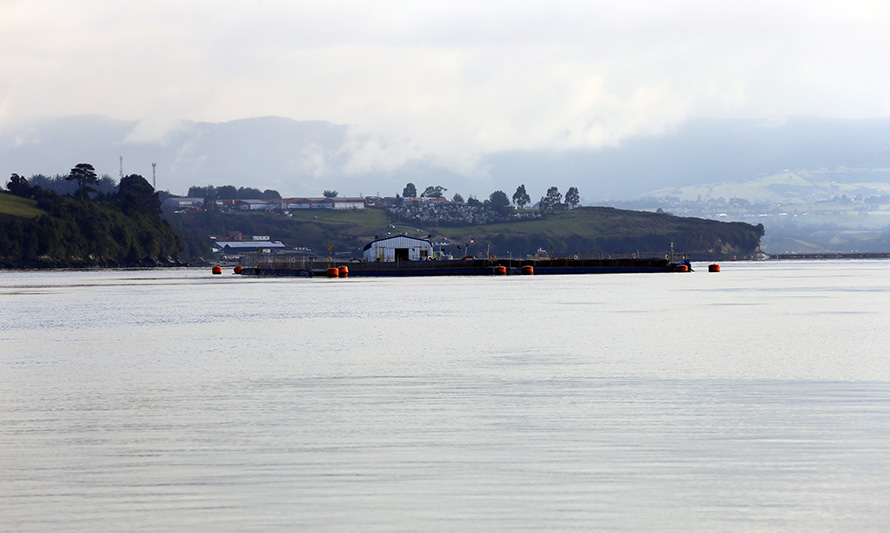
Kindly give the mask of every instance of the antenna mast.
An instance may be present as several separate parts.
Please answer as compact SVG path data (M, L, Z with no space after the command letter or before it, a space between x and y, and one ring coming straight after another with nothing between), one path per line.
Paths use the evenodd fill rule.
M121 156L119 157L120 161L120 177L122 180L123 176L123 156Z
M151 163L152 167L152 179L153 177L152 185L155 190L156 190L156 164L158 163L153 162Z

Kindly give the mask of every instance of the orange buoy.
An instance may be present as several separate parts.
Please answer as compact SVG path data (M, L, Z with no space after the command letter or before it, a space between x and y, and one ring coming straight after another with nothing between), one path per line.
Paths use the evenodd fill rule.
M222 268L219 266L213 266L212 269L212 274L217 275L223 274L222 273Z
M675 271L678 272L687 272L689 271L688 266L684 264L680 264L675 267Z
M710 272L720 272L720 265L715 263L709 265L708 270Z
M240 265L236 265L233 270L235 274L241 274L243 269L244 268Z
M507 273L507 268L504 266L500 265L500 266L495 267L495 275L506 275Z
M338 269L338 274L339 278L347 278L348 276L348 267L346 266L340 266Z
M335 267L332 267L327 269L326 274L328 278L338 278L339 276L339 268Z
M522 274L525 275L533 275L534 273L534 267L531 265L526 265L522 267Z

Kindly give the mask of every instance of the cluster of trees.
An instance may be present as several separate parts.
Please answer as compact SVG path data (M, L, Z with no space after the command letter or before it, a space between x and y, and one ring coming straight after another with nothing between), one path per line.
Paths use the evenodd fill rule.
M44 190L58 194L74 196L81 199L86 199L99 193L98 187L106 180L110 181L110 187L106 187L102 193L103 197L117 192L117 186L110 177L104 176L100 179L97 175L93 166L88 163L79 163L65 176L58 175L52 178L47 178L41 175L32 176L30 181L14 172L6 185L7 191L15 195L23 197L32 197L36 191Z
M29 179L13 173L7 185L7 190L16 195L25 197L29 196L28 191L38 187L62 195L77 196L80 192L81 183L76 179L71 179L71 174L48 176L38 174L32 175ZM88 188L83 191L94 197L102 197L114 194L117 189L117 184L114 179L107 175L96 176L95 171L90 164L79 164L86 165L82 169L78 169L78 173L85 172L83 179L89 179L90 183L85 184Z
M554 211L558 209L573 209L579 205L580 201L580 195L577 187L571 187L567 190L564 204L562 195L556 186L549 187L546 194L539 202L539 208L542 213L548 211Z
M237 188L231 185L226 185L218 187L211 185L205 186L191 186L188 190L187 197L192 198L201 198L214 200L231 199L260 199L269 200L282 199L278 191L269 188L261 192L258 188L244 187Z
M14 172L11 176L10 180L6 185L7 191L14 195L22 197L29 197L33 189L32 188L27 179Z
M178 262L183 248L183 240L160 216L161 207L158 195L143 177L136 174L124 177L111 194L96 191L101 182L91 164L82 163L75 166L64 179L73 185L71 195L65 195L37 186L17 174L13 174L6 186L9 193L34 199L37 207L45 213L33 218L7 217L0 219L0 261L9 265L37 264L136 265Z
M564 203L563 196L555 185L547 189L546 195L541 198L538 204L541 212L550 212L560 209L573 209L580 204L580 193L576 187L571 187L567 190ZM472 197L465 202L470 205L485 205L498 212L509 210L511 204L510 200L503 191L497 190L491 194L487 202L482 202ZM522 209L531 204L531 199L524 184L518 186L512 197L512 203ZM428 186L420 196L422 198L444 198L444 192L448 190L441 186ZM408 182L401 193L404 198L417 198L417 189L414 183ZM464 198L459 193L455 193L452 199L453 202L464 203Z
M448 189L441 186L428 186L420 196L423 198L444 198L444 193ZM418 198L416 185L410 182L403 188L402 196L406 198Z

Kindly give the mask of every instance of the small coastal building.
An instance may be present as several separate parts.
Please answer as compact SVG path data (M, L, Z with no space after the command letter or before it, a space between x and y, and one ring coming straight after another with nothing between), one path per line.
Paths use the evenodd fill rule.
M375 240L365 246L363 250L363 259L367 262L423 261L432 256L433 246L430 240L399 235Z
M234 254L252 252L269 252L272 250L283 250L287 247L282 243L277 241L216 241L213 244L216 249L225 254Z
M184 198L174 197L170 197L164 200L163 205L164 207L176 210L191 208L199 208L203 206L204 200L203 198L192 198L188 197Z
M365 202L364 198L346 198L335 197L333 200L333 209L365 209Z
M310 209L334 209L334 200L330 198L314 198L310 200Z
M282 201L282 207L286 209L363 209L366 207L364 198L353 198L335 197L333 198L287 198Z
M284 209L310 209L312 200L308 198L288 198L284 200Z
M275 200L246 199L248 200L236 200L234 203L234 207L239 210L256 211L271 211L279 208L279 201Z

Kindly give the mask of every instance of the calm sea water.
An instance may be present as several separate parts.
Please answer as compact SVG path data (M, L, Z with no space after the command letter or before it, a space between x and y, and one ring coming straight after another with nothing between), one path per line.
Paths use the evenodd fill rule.
M340 280L254 279L195 270L0 273L0 530L12 531L213 530L411 531L594 530L623 531L883 531L890 523L890 261L724 263L723 272L680 274Z

